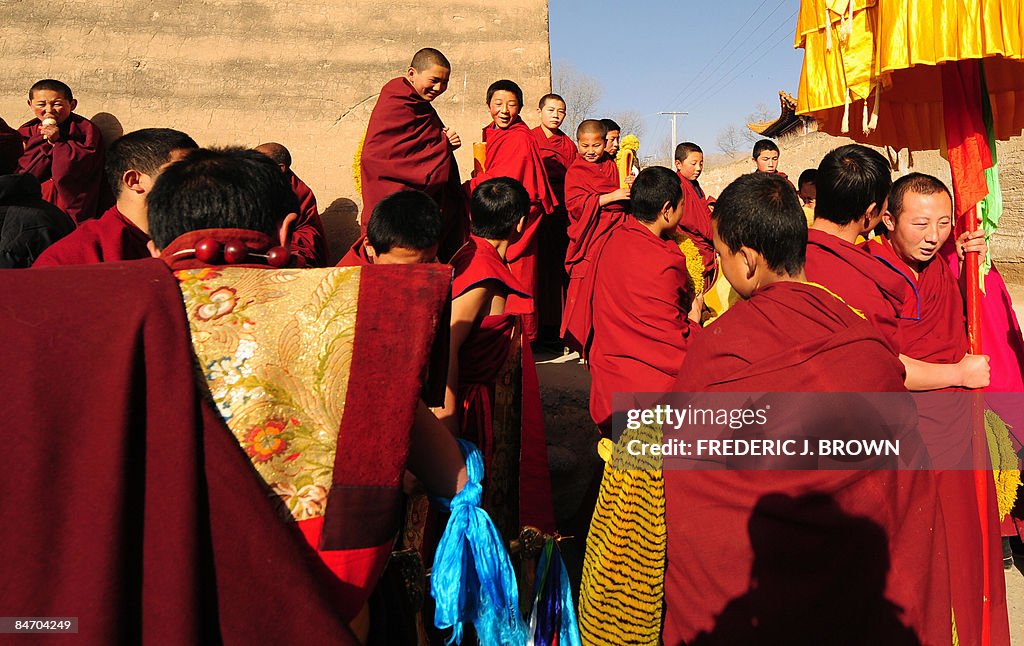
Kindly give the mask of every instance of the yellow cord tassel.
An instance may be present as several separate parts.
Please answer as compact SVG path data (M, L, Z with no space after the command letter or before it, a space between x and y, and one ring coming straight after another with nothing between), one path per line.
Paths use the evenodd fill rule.
M1021 473L1018 467L1018 460L1010 440L1009 429L1005 422L993 411L985 410L985 424L989 450L993 468L993 473L998 503L999 516L1000 522L1006 517L1015 505L1019 487L1021 483Z

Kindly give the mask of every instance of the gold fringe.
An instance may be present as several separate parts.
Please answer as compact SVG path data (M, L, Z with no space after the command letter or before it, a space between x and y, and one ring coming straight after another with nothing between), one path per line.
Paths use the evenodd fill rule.
M705 288L704 279L704 262L700 252L690 238L685 238L679 243L679 247L685 258L687 271L696 296L703 293Z
M999 516L1000 522L1006 517L1015 505L1019 488L1021 484L1021 473L1018 467L1018 460L1012 445L1007 424L992 410L985 410L985 423L988 446L993 467L993 473L998 503Z

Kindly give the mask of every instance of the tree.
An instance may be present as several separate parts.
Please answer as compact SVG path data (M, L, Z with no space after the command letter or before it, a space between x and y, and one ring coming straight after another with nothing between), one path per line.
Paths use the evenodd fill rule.
M621 128L621 136L632 134L642 141L644 132L644 123L643 116L638 112L634 110L626 110L613 113L610 118L616 122Z
M760 123L774 121L777 117L769 108L766 104L762 102L757 105L754 112L748 114L746 119L747 123ZM743 136L749 143L755 143L765 137L751 130L744 124L742 131Z
M567 61L557 61L552 68L552 91L562 96L567 104L567 116L563 125L562 129L571 136L575 136L576 129L580 122L588 118L599 118L594 112L597 104L602 94L602 87L598 80L580 71Z
M744 136L736 125L729 125L720 131L716 139L716 144L720 150L731 158L735 159L744 143Z

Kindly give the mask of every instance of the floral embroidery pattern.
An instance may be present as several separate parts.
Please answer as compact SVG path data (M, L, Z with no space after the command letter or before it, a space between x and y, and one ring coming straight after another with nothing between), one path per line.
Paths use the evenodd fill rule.
M359 269L283 270L230 267L176 272L190 322L190 329L203 385L255 469L268 485L271 496L285 519L303 520L323 516L333 477L333 466L347 389L355 327L359 280Z

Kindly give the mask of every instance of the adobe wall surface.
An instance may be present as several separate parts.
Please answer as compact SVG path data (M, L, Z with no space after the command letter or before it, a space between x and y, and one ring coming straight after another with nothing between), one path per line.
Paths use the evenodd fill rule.
M314 189L329 228L341 227L335 236L349 237L358 199L352 175L351 162L382 84L405 71L413 53L423 46L437 47L451 59L453 70L449 91L435 102L442 119L461 134L465 146L457 155L465 176L471 168L472 144L489 118L484 103L485 87L498 78L512 78L523 87L528 107L550 88L547 0L515 0L497 4L480 0L454 0L441 3L373 0L160 0L151 3L138 0L4 0L0 32L0 116L15 128L32 116L25 103L27 88L36 80L53 76L70 84L79 102L78 114L95 119L108 138L143 127L168 126L186 131L202 145L223 144L253 145L276 140L291 149L294 170ZM527 108L524 115L535 123L535 115Z
M1006 142L997 142L997 152L1004 205L1004 212L997 232L991 242L994 257L1007 281L1024 286L1024 137L1018 137ZM800 173L807 168L816 167L824 155L833 148L852 142L847 138L834 137L817 131L805 136L782 142L779 170L786 173L795 184ZM738 175L754 170L751 159L744 158L727 164L706 167L700 179L702 187L710 194L716 195ZM949 185L951 181L948 163L935 151L914 153L912 170L937 176ZM899 158L906 164L907 154L904 150Z

